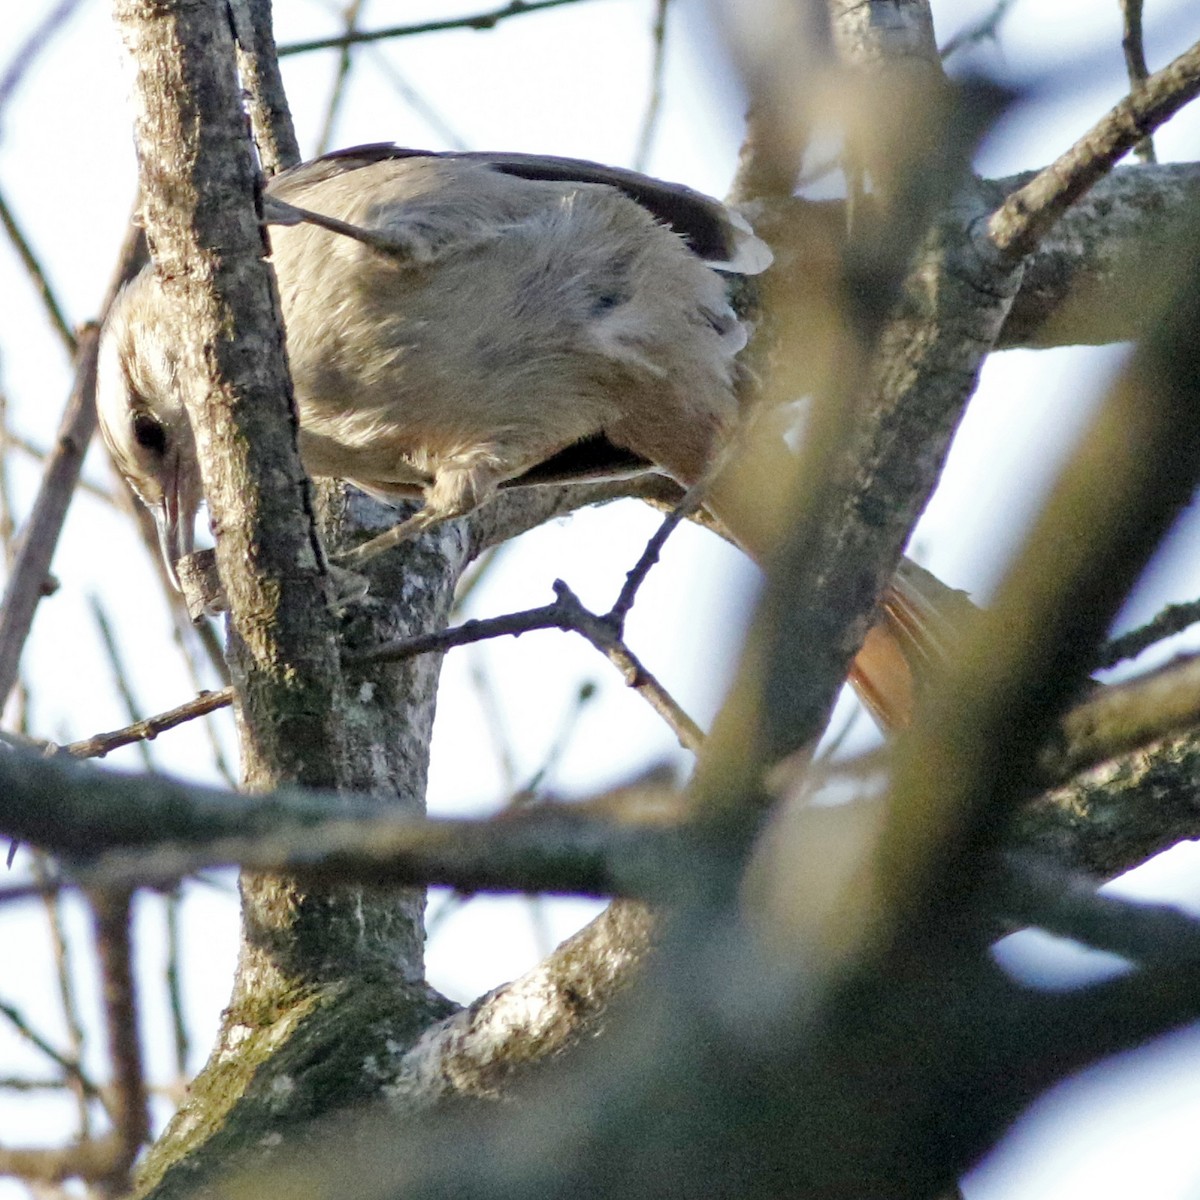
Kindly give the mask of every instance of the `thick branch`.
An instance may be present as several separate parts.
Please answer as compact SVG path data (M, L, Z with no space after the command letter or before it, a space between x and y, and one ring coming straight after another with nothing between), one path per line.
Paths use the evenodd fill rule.
M1116 382L1087 435L1065 471L998 598L964 642L961 657L905 747L889 823L880 845L877 878L883 894L893 897L893 934L903 945L920 930L917 911L935 923L964 904L983 874L1014 812L1035 785L1035 756L1082 682L1117 610L1171 523L1191 499L1200 473L1200 427L1193 417L1200 398L1200 290L1193 272L1200 255L1200 223L1194 220L1175 250L1176 271L1185 274L1125 374ZM978 863L981 871L963 872L965 863Z
M996 349L1108 343L1135 339L1143 331L1161 281L1147 270L1147 262L1159 261L1177 239L1177 216L1200 202L1200 163L1117 167L1064 213L1026 260L1020 286L997 339ZM812 292L812 279L825 279L844 246L847 216L843 202L810 202L788 197L758 205L755 228L768 239L787 272L785 278L772 281L792 303L805 303ZM985 183L992 204L997 205L1036 177L1036 171Z
M136 64L137 135L147 231L179 328L186 369L184 380L206 494L217 536L218 564L231 605L234 669L247 782L254 788L287 779L326 787L333 782L337 734L331 723L337 682L335 629L322 595L325 587L307 483L299 458L277 299L256 212L256 176L241 114L232 38L224 11L216 4L165 9L139 0L116 0L117 17Z
M238 70L246 92L254 137L263 171L269 177L300 163L300 153L280 72L270 16L270 0L230 0L230 9L235 22Z
M311 885L354 883L379 888L449 886L465 892L492 891L648 898L662 895L673 864L687 859L690 838L681 826L662 827L657 815L614 822L602 806L597 818L586 805L548 804L488 819L428 819L391 816L348 820L328 819L317 824L277 828L250 836L227 836L190 846L162 842L147 850L110 850L51 883L88 889L164 888L202 870L235 865L258 872L287 873ZM39 882L0 891L0 899L14 899L46 890ZM647 805L657 802L657 793L646 798Z

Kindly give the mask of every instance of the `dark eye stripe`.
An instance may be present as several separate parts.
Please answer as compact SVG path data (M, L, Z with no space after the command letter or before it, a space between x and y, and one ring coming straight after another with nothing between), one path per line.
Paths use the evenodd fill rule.
M157 454L161 454L165 451L166 441L165 430L159 421L149 413L142 411L133 413L132 424L134 439L141 447Z

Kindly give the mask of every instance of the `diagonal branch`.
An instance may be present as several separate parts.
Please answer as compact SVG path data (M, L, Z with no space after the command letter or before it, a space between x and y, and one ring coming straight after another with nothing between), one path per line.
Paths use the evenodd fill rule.
M81 335L72 392L60 424L54 450L48 459L34 506L20 536L19 544L0 606L0 705L8 695L16 681L20 657L45 585L51 561L79 475L88 444L96 426L94 389L98 330L93 326ZM120 287L136 272L145 256L140 228L130 227L101 311L103 318Z
M0 194L0 221L42 300L47 315L59 338L69 355L74 356L77 351L77 339L41 263L17 222L16 218L4 197Z
M1111 110L1074 145L1023 187L1011 195L990 219L988 230L994 246L1012 261L1020 259L1034 250L1043 236L1064 213L1139 142L1200 93L1200 42L1153 75Z

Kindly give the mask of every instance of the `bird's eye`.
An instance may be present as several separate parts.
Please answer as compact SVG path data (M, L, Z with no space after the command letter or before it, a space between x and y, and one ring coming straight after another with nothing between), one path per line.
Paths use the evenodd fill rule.
M166 435L162 424L152 415L143 411L134 413L132 420L133 435L138 445L147 450L160 454L164 452L166 444Z

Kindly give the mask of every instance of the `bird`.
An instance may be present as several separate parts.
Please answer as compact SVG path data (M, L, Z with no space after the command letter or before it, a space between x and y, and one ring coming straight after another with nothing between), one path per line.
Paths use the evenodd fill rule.
M767 553L745 490L710 477L741 421L739 359L752 323L730 303L730 282L766 271L772 253L734 209L687 187L583 160L513 153L421 151L380 143L333 152L274 176L263 196L299 420L299 453L310 475L341 478L384 500L423 498L423 505L390 540L473 511L500 488L657 470L687 487L711 480L705 503L753 557ZM134 491L154 513L168 570L193 550L193 523L203 497L197 456L180 384L182 357L169 332L167 301L151 264L119 293L102 330L97 377L98 423L112 458ZM937 649L931 587L915 568L897 573L849 679L885 728L912 720L916 668Z

